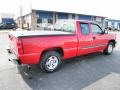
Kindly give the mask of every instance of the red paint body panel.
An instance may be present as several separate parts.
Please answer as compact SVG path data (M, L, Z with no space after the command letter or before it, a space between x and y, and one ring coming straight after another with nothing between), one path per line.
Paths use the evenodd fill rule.
M39 63L41 56L42 52L46 50L48 50L54 48L60 48L62 49L64 54L63 59L71 58L77 56L86 54L94 52L97 52L105 49L109 40L115 40L115 35L107 34L93 35L91 32L91 22L85 22L89 24L90 32L90 34L88 35L82 35L81 33L80 22L82 21L73 21L75 22L76 32L75 34L71 35L52 36L47 36L25 37L17 38L11 35L9 35L10 41L11 42L10 45L12 46L11 49L16 55L19 59L22 64L35 64ZM18 47L17 44L18 40L21 40L21 46ZM93 37L96 37L96 40L93 40ZM21 53L18 53L18 50L21 50ZM93 48L86 48L84 47L89 47L88 46ZM101 44L102 46L97 46ZM95 46L97 47L94 47Z
M24 48L24 59L25 59L25 57L29 60L22 60L23 63L27 63L25 62L28 61L31 63L34 62L38 63L40 59L41 53L42 52L45 50L52 48L59 47L63 49L64 51L64 59L69 58L75 56L76 56L77 50L77 41L78 43L76 36L77 35L72 35L74 36L58 36L54 37L56 36L52 37L53 36L49 37L37 37L31 38L33 37L29 38L22 38L22 40ZM30 57L32 58L29 58Z
M91 53L92 50L93 52L93 48L84 49L83 47L87 46L85 47L90 46L92 46L92 37L91 33L88 35L82 35L81 31L80 22L77 22L77 24L78 34L77 32L79 42L78 43L78 51L77 56L86 54ZM87 23L89 24L88 21ZM90 26L89 25L89 27L90 27ZM91 31L90 30L90 32L91 32Z

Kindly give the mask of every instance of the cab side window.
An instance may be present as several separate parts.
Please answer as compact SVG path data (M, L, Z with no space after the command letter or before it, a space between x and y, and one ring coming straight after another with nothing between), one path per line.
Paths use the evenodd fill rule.
M96 24L91 24L92 32L92 34L101 34L102 33L102 29Z
M90 31L88 23L81 23L80 25L81 29L81 33L84 35L86 35L90 34Z

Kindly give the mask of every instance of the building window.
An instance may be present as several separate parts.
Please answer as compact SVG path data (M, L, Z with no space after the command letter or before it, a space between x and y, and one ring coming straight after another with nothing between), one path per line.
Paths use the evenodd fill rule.
M98 17L96 17L96 22L102 22L102 18Z
M58 19L68 19L68 14L64 13L58 13Z
M42 19L37 19L37 23L42 23Z
M37 19L37 22L38 24L43 23L53 24L53 19L43 18L39 19L41 18Z
M53 20L52 19L48 19L48 22L49 24L53 24Z
M87 20L91 21L91 16L87 15L79 15L79 19L82 20Z
M37 21L37 27L41 29L43 29L52 25L53 23L53 19L51 18L38 18Z
M75 19L75 14L73 14L72 17L72 19Z
M91 18L91 21L95 21L95 17L93 15Z

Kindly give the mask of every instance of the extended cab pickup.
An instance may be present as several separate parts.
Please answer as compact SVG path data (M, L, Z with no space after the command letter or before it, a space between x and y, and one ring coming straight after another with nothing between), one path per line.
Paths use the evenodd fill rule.
M95 23L90 21L72 20L60 20L55 24L51 30L37 31L18 31L10 32L8 35L10 42L10 49L8 49L8 52L11 53L10 56L9 60L16 61L20 64L38 64L43 71L48 72L53 72L57 70L61 64L62 61L67 59L70 58L78 56L83 55L90 53L98 52L102 52L107 55L109 55L111 54L116 43L116 35L112 34L108 34L104 29L103 31L99 25Z

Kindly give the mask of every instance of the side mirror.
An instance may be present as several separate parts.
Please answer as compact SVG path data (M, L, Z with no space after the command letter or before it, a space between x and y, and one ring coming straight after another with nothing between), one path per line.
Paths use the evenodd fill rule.
M108 34L108 31L105 29L102 34Z

